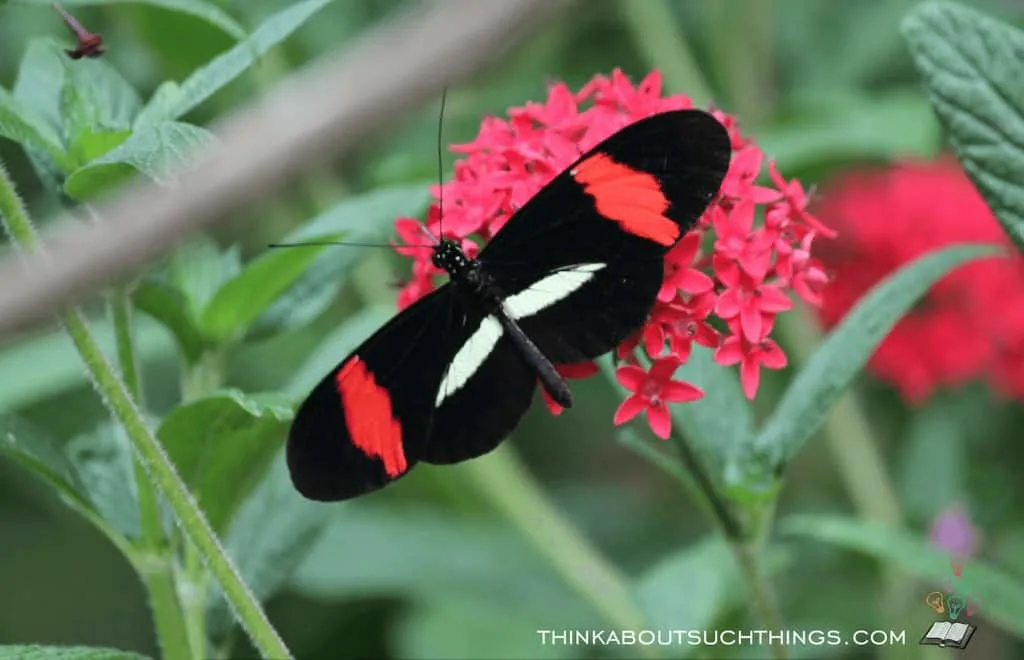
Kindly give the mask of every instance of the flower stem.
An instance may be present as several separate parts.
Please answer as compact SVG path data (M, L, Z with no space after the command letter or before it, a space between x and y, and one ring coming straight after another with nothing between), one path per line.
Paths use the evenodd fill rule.
M731 505L721 493L691 444L677 432L673 432L672 437L683 463L708 505L705 510L711 512L711 521L723 534L750 589L751 607L763 627L770 630L781 630L783 623L773 588L763 565L763 547L771 516L771 506L756 510L757 514L744 524L735 513ZM789 658L785 647L772 645L772 655L780 660Z
M667 0L620 0L620 8L636 46L646 58L651 66L661 70L665 87L670 93L686 93L696 106L705 106L713 100L713 94L694 58L682 33L676 27L678 22Z
M146 589L154 620L158 644L165 659L202 657L189 652L188 634L176 588L173 567L173 555L164 533L160 500L139 458L133 455L133 468L139 509L141 536L134 544L136 550L133 563ZM138 357L133 332L130 297L126 287L116 287L110 297L110 309L114 329L118 362L125 387L139 408L145 408Z
M269 622L258 601L242 580L232 562L168 457L142 417L124 383L104 356L83 315L77 308L63 312L62 321L84 363L94 386L113 415L123 427L138 457L169 503L177 522L196 546L209 569L218 580L237 617L262 655L268 658L290 658L291 654ZM4 167L0 166L0 219L16 244L23 249L39 249L40 243L27 213Z

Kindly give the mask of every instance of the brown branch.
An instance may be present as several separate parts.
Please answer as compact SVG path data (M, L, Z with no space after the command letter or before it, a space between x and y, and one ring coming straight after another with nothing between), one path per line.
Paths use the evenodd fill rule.
M74 302L105 284L125 276L160 255L188 235L212 225L257 199L269 195L327 157L346 153L368 134L378 131L449 84L458 82L494 59L556 4L548 0L448 0L429 2L375 30L352 45L279 83L265 98L229 116L213 128L221 143L199 155L195 167L183 174L173 189L139 181L98 209L103 225L87 227L57 220L64 227L46 241L49 258L40 254L0 262L0 338L45 320L60 307Z

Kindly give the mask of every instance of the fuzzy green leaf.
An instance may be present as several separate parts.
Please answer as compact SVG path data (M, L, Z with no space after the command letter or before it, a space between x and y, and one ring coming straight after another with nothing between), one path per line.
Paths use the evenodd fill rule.
M102 517L121 533L130 538L137 537L139 532L139 515L131 450L128 440L120 426L110 423L104 423L92 432L80 435L69 442L66 451L71 463L75 466L91 502Z
M334 291L342 285L349 270L364 251L355 246L332 248L327 255L323 246L271 250L248 264L236 277L224 285L205 308L200 318L204 333L217 341L225 341L238 336L265 313L261 325L265 333L273 319L277 319L276 329L291 327L302 322L291 315L310 298L313 286ZM427 184L388 187L345 199L284 238L281 242L329 241L342 239L367 242L383 242L395 218L418 214L426 205L429 193ZM313 276L304 277L314 264L319 264ZM324 303L322 291L316 295Z
M131 652L99 647L69 646L15 645L0 645L0 660L148 660L148 657Z
M161 282L155 281L143 281L133 290L132 299L137 309L158 321L172 334L182 355L189 364L195 364L201 356L205 346L205 342L187 308L187 303L182 293Z
M919 6L905 18L902 28L935 110L948 132L951 143L965 169L1019 249L1024 251L1024 88L1021 84L1021 63L1024 59L1024 32L960 5L942 2L929 2Z
M164 418L156 434L201 505L214 529L223 530L240 505L262 478L272 458L279 448L292 415L291 405L278 395L246 395L233 389L210 394L177 407Z
M256 59L289 36L332 0L305 0L293 4L269 17L254 30L249 37L196 71L179 86L167 86L154 99L144 112L140 121L152 122L157 119L172 120L183 116L235 79L255 63Z
M844 392L890 330L909 309L933 284L958 266L977 258L996 255L1001 251L993 246L961 245L930 253L905 266L876 285L846 316L840 325L829 334L790 385L782 399L758 436L737 451L726 475L729 486L736 489L734 495L763 493L773 487L776 473L796 454L823 423L832 406Z
M59 136L42 118L34 113L4 89L0 87L0 138L5 138L19 143L26 148L36 149L44 153L62 168L72 169L71 161L63 146Z
M57 489L61 496L74 506L90 511L94 510L87 494L86 486L76 468L56 442L40 429L11 416L3 415L0 419L0 451L44 479Z
M944 585L950 576L950 557L923 538L871 522L838 516L818 515L800 515L783 520L779 530L785 534L805 537L865 554L937 585ZM972 597L979 601L980 613L987 620L1019 636L1024 636L1024 621L1019 614L1024 611L1024 582L979 559L975 559L966 563L962 574L953 585L955 592L965 597Z
M215 143L212 133L198 126L177 122L164 122L136 131L118 146L71 173L65 184L65 191L74 198L84 200L91 199L129 179L138 172L163 185L170 185L174 183L178 174L187 168L195 151Z

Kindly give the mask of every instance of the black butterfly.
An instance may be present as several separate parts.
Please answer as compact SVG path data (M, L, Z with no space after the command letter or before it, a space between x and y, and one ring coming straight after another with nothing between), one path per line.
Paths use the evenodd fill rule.
M376 490L403 476L418 462L449 465L491 452L516 426L529 406L538 380L552 398L566 408L572 406L571 392L553 365L586 362L609 351L645 323L663 279L663 255L691 229L718 192L731 160L730 140L724 127L710 114L693 109L660 113L627 126L578 159L513 215L475 260L467 257L457 242L443 237L434 248L433 263L449 273L450 281L401 312L346 358L318 384L298 410L288 437L287 460L294 485L304 497L325 501L343 500Z

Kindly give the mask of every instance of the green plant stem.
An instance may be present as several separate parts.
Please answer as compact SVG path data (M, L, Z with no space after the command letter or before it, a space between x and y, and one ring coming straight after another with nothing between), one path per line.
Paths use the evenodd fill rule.
M133 455L133 467L139 508L141 536L134 544L133 563L146 589L153 616L158 644L164 660L197 659L201 657L189 652L188 633L176 587L173 564L173 555L165 537L159 498L139 458ZM116 342L118 362L125 386L138 407L145 409L138 357L134 339L130 297L126 287L116 287L111 295L110 307Z
M692 481L708 506L704 509L710 513L712 523L723 533L736 560L737 564L750 590L750 604L762 627L769 630L782 630L783 624L775 593L762 561L763 549L771 518L771 507L757 510L746 524L738 518L731 505L718 489L697 453L688 441L677 432L673 432L672 437L685 467L692 477ZM772 645L771 650L774 657L780 660L788 659L788 651L782 645Z
M241 624L250 636L255 646L264 657L278 659L292 656L266 617L259 602L242 580L238 572L167 455L147 425L126 387L101 351L82 313L76 309L70 309L62 314L62 321L85 365L94 386L113 415L123 427L138 457L167 500L178 523L198 549L211 573L216 577ZM27 212L24 208L4 167L0 167L0 219L16 244L22 249L39 250L40 243Z
M698 66L682 33L677 26L678 21L667 0L620 0L619 6L637 49L645 56L651 67L660 69L666 91L673 93L684 93L691 98L695 106L705 106L713 100L713 94Z
M632 598L625 577L609 562L552 506L530 474L519 460L507 441L492 453L459 466L471 479L479 492L508 517L524 536L531 540L569 584L585 596L610 624L622 629L638 630L644 628L645 617ZM637 647L637 651L654 658L653 647Z
M206 622L206 607L209 590L209 575L205 569L197 547L187 539L182 539L183 566L179 581L182 600L184 605L186 624L194 655L205 658L209 656ZM204 353L198 361L193 364L182 366L181 396L183 402L193 401L221 387L224 377L224 353L218 350L211 350Z
M869 423L852 393L847 393L836 404L829 413L822 431L843 485L860 517L897 529L905 526L898 496L889 476ZM817 322L804 304L798 303L792 312L778 316L779 326L794 367L808 362L815 347L821 344L822 335ZM913 583L902 571L888 569L883 572L882 608L889 620L900 620L911 602ZM916 656L912 649L885 647L882 652L888 659Z

